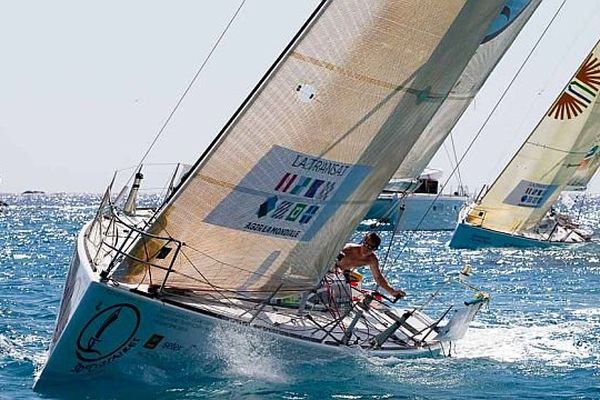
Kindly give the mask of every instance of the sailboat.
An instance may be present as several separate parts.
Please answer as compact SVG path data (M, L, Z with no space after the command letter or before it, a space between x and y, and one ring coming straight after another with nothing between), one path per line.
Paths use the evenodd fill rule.
M590 236L556 214L551 208L562 191L581 180L586 180L588 162L591 152L595 153L600 139L597 128L599 103L598 96L600 89L600 46L597 44L519 150L487 191L465 210L450 242L450 247L457 248L502 247L544 247L586 242Z
M445 185L440 184L441 172L434 175L426 167L439 149L464 111L468 106L491 72L541 2L541 0L507 0L499 13L491 23L479 47L457 81L448 97L428 125L366 216L361 228L398 231L405 230L454 230L461 210L467 203L469 198L462 187L449 193L443 192Z
M215 335L226 338L229 331L242 326L280 344L285 349L302 350L315 357L354 349L385 356L438 354L446 343L461 338L487 297L478 291L471 300L448 305L439 315L428 316L421 307L397 308L375 293L351 286L343 277L329 273L340 250L449 93L478 46L491 20L500 12L503 1L337 0L321 2L295 37L204 153L156 210L137 208L135 198L144 176L138 171L122 209L112 201L118 188L109 185L94 219L80 229L46 362L35 383L36 390L53 383L115 374L124 379L143 380L148 367L165 375L181 377L186 366L213 363Z

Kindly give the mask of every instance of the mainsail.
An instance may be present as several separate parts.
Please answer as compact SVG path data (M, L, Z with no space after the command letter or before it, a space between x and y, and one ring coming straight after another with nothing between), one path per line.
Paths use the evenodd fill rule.
M495 66L538 6L542 0L507 0L499 13L490 25L483 40L439 110L430 122L394 175L394 179L414 179L423 171L481 87Z
M486 33L486 28L502 7L503 1L451 0L336 0L322 3L315 16L222 133L207 154L201 158L184 183L162 209L149 232L158 237L172 237L182 242L180 250L157 238L140 240L131 253L138 261L126 259L115 272L120 280L160 285L168 274L167 286L206 290L230 290L258 296L313 288L329 268L332 260L400 164L440 105L446 98Z
M600 89L600 45L597 44L593 50L522 146L484 196L479 204L474 206L469 212L466 221L491 230L511 233L531 230L540 222L579 167L593 145L598 143L597 119L598 107L598 93Z

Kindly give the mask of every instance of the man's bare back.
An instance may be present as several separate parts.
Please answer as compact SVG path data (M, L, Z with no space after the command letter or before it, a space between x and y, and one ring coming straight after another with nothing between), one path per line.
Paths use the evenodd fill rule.
M378 259L374 251L379 245L380 239L375 233L369 233L364 237L362 244L357 244L351 243L346 245L342 251L335 265L339 269L343 271L349 271L364 266L369 266L377 284L394 297L403 297L407 294L401 290L395 290L387 281L380 271Z

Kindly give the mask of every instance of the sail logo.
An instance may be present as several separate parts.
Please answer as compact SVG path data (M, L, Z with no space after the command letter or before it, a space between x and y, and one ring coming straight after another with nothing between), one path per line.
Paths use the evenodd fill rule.
M301 196L311 199L315 198L321 200L326 200L329 195L335 188L335 182L322 179L316 179L286 172L274 189L277 191L294 195Z
M204 220L209 223L259 234L304 241L310 240L346 200L367 175L371 167L343 163L298 152L274 145L258 162L232 191Z
M581 163L574 165L578 167L571 179L568 183L569 186L578 186L585 187L591 178L590 174L593 175L598 164L599 159L600 155L600 146L595 145L587 151Z
M299 202L293 202L285 200L281 200L276 196L272 196L260 205L257 214L258 219L267 216L269 216L274 219L284 219L287 221L297 221L302 224L308 223L321 207L314 205L310 205Z
M578 71L574 78L553 105L547 115L552 118L562 120L575 118L591 105L597 96L600 89L600 61L592 54L590 54Z
M331 193L335 190L336 182L323 179L317 179L288 172L285 172L273 190L281 193L292 195L307 199L315 199L323 201L327 200ZM276 196L271 196L264 201L259 207L257 213L258 219L267 216L274 219L284 219L287 221L297 221L301 224L308 224L321 207L317 205L312 205L305 202L298 202L280 199Z
M81 331L76 343L76 355L78 359L84 362L93 362L100 361L105 359L109 360L119 358L125 354L130 348L135 346L139 340L134 338L140 323L140 312L136 307L130 304L117 304L102 310L93 316L87 323Z
M542 207L557 188L557 185L549 185L523 180L517 184L517 185L504 201L504 203L515 206L537 208Z
M598 145L594 145L586 154L584 157L584 161L583 159L582 164L587 164L594 158L598 155L598 151L600 148Z
M492 22L481 43L483 44L493 39L502 33L512 24L525 8L529 6L531 0L514 0L510 1L507 1L500 13Z

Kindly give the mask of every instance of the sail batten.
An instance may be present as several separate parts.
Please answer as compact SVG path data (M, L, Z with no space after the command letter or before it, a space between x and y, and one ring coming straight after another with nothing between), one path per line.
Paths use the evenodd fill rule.
M150 232L159 236L171 236L184 243L178 259L150 257L153 263L172 266L167 285L203 290L212 288L249 293L285 292L313 288L329 266L338 249L342 246L451 90L460 74L485 34L485 27L499 11L502 1L446 0L388 0L382 1L341 0L331 2L282 61L211 152L191 173L179 192L162 211ZM123 281L152 283L161 282L165 274L157 270L148 275L146 266L128 260L114 274ZM150 240L134 248L132 255L151 248L150 254L159 254L164 244Z

